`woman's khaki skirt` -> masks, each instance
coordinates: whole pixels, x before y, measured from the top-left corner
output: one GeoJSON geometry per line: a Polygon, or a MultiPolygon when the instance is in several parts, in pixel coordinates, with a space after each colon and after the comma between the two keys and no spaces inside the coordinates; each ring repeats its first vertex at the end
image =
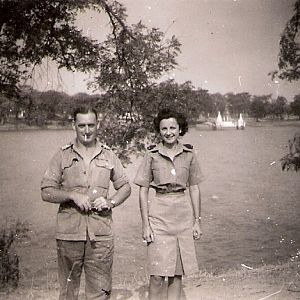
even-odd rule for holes
{"type": "Polygon", "coordinates": [[[156,193],[155,197],[151,201],[149,207],[149,222],[154,234],[154,242],[148,244],[148,269],[150,275],[168,276],[181,275],[188,275],[199,271],[196,255],[195,246],[193,236],[193,222],[194,220],[191,202],[185,193],[174,193],[162,194],[156,193]]]}

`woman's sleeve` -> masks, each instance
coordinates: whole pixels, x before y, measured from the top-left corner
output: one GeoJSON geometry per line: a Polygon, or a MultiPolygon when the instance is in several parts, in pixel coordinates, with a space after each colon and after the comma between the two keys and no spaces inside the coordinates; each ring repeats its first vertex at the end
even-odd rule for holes
{"type": "Polygon", "coordinates": [[[200,183],[200,182],[204,180],[204,176],[203,175],[199,164],[196,156],[194,152],[192,154],[192,159],[191,161],[189,175],[188,186],[196,185],[200,183]]]}
{"type": "Polygon", "coordinates": [[[152,158],[148,152],[147,152],[143,158],[143,159],[139,167],[136,175],[134,180],[134,184],[139,185],[137,186],[149,187],[151,182],[152,182],[153,178],[151,166],[152,158]]]}

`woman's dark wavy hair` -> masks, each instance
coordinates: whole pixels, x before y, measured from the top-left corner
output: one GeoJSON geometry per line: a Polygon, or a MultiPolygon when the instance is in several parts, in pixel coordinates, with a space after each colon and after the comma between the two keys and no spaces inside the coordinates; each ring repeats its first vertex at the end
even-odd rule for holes
{"type": "Polygon", "coordinates": [[[172,118],[176,119],[176,120],[179,125],[180,133],[179,135],[182,136],[188,131],[188,124],[186,116],[182,113],[180,113],[174,110],[168,108],[164,108],[159,111],[153,122],[154,128],[159,134],[160,130],[160,124],[161,120],[166,119],[172,118]]]}
{"type": "Polygon", "coordinates": [[[76,121],[76,118],[77,114],[81,114],[94,113],[96,117],[97,120],[98,116],[98,115],[96,110],[92,107],[87,106],[83,105],[84,106],[79,106],[74,109],[73,112],[73,120],[76,121]]]}

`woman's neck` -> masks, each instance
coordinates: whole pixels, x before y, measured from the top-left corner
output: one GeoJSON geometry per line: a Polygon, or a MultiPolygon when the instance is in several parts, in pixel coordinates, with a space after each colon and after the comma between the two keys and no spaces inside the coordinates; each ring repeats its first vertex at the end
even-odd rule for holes
{"type": "Polygon", "coordinates": [[[173,144],[163,142],[164,147],[165,147],[171,150],[173,149],[174,151],[176,149],[178,142],[177,140],[175,143],[171,143],[173,144]]]}

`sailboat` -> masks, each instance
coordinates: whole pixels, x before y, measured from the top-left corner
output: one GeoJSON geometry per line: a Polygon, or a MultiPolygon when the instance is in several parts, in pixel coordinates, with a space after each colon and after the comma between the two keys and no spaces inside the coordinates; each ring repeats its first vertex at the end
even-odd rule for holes
{"type": "Polygon", "coordinates": [[[239,117],[239,118],[237,122],[231,119],[227,110],[226,112],[225,110],[224,117],[223,119],[220,111],[218,111],[218,115],[216,120],[217,121],[213,122],[212,126],[214,130],[226,128],[232,128],[241,129],[245,129],[245,122],[242,117],[242,115],[240,112],[239,117]]]}
{"type": "Polygon", "coordinates": [[[240,112],[239,118],[237,122],[237,124],[236,128],[239,129],[245,129],[245,126],[246,124],[242,117],[242,115],[240,112]]]}

